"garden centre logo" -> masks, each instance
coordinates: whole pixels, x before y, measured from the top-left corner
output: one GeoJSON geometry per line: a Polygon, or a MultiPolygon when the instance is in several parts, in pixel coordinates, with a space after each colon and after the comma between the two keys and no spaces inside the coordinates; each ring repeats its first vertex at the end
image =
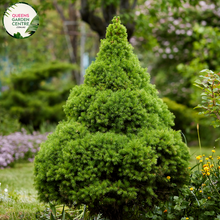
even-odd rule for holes
{"type": "Polygon", "coordinates": [[[33,7],[28,4],[24,2],[20,2],[15,4],[14,4],[7,8],[8,9],[4,12],[3,19],[3,25],[6,30],[7,33],[11,36],[18,39],[28,38],[29,37],[35,33],[38,27],[39,23],[39,17],[37,13],[33,7]]]}

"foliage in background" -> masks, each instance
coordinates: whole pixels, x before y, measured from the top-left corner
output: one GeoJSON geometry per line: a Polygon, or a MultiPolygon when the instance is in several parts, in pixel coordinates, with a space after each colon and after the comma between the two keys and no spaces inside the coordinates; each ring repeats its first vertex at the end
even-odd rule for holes
{"type": "MultiPolygon", "coordinates": [[[[56,1],[56,3],[52,2],[49,0],[41,0],[41,4],[40,8],[44,9],[51,9],[54,5],[59,6],[59,11],[66,9],[71,6],[70,2],[75,4],[77,6],[81,16],[82,21],[86,22],[90,27],[93,31],[97,33],[100,39],[104,39],[106,32],[106,28],[110,23],[113,17],[117,15],[120,15],[123,24],[126,28],[128,33],[128,39],[130,39],[134,33],[134,30],[139,33],[144,34],[143,29],[147,30],[148,35],[153,29],[146,28],[149,24],[149,20],[151,21],[155,19],[161,11],[165,13],[169,12],[169,9],[173,7],[173,8],[177,9],[183,7],[183,3],[188,3],[189,1],[192,5],[196,5],[200,0],[193,0],[195,1],[187,0],[180,1],[172,0],[161,0],[156,2],[152,1],[138,0],[140,1],[132,0],[93,0],[89,1],[85,0],[76,0],[64,2],[61,0],[56,1]],[[148,6],[149,3],[151,5],[150,9],[145,17],[143,12],[140,16],[135,13],[139,7],[143,8],[148,6]],[[143,21],[143,17],[145,23],[142,28],[140,25],[143,21]]],[[[74,16],[68,18],[71,20],[74,20],[74,16]]],[[[63,16],[66,14],[62,12],[63,16]]]]}
{"type": "MultiPolygon", "coordinates": [[[[33,6],[37,12],[39,16],[39,22],[40,24],[35,34],[24,41],[18,40],[11,37],[7,34],[3,26],[1,26],[0,31],[0,59],[8,59],[8,68],[14,72],[14,68],[19,71],[24,70],[24,67],[29,67],[34,63],[44,63],[46,59],[49,62],[53,60],[57,60],[61,61],[68,62],[69,60],[68,50],[65,38],[63,34],[60,30],[62,30],[62,25],[60,20],[57,16],[56,12],[53,10],[42,8],[39,1],[26,0],[25,2],[33,6]]],[[[0,13],[3,14],[7,7],[14,3],[17,3],[17,1],[11,0],[2,0],[0,6],[0,13]]]]}
{"type": "Polygon", "coordinates": [[[174,101],[173,101],[168,98],[164,97],[163,100],[167,105],[169,110],[175,115],[174,124],[174,125],[172,128],[175,130],[181,130],[181,131],[186,138],[188,145],[191,141],[195,140],[195,136],[197,135],[196,129],[196,125],[199,121],[202,118],[200,117],[199,117],[196,111],[186,107],[185,105],[179,104],[174,101]]]}
{"type": "Polygon", "coordinates": [[[64,118],[62,108],[69,93],[70,88],[73,86],[73,83],[69,83],[67,78],[67,83],[63,85],[60,81],[57,86],[53,86],[53,85],[50,81],[58,79],[67,71],[75,68],[73,65],[64,63],[54,62],[46,64],[37,64],[33,65],[30,69],[25,70],[20,73],[12,74],[10,78],[11,82],[11,85],[9,89],[3,92],[0,98],[0,105],[8,111],[11,115],[15,115],[19,118],[19,122],[24,125],[32,125],[35,129],[39,129],[40,125],[46,121],[48,121],[51,123],[56,123],[64,118]]]}
{"type": "Polygon", "coordinates": [[[215,130],[214,128],[210,127],[211,119],[208,119],[201,115],[198,115],[199,112],[193,109],[181,104],[177,103],[174,101],[164,96],[163,100],[167,105],[169,110],[173,113],[175,117],[174,120],[174,126],[171,127],[175,130],[180,130],[182,134],[184,142],[185,141],[186,141],[188,146],[194,146],[198,145],[197,137],[197,130],[196,125],[198,124],[200,125],[200,129],[201,141],[204,147],[205,146],[211,146],[213,145],[218,146],[219,144],[214,142],[215,141],[219,134],[220,136],[220,132],[215,130]]]}
{"type": "Polygon", "coordinates": [[[32,134],[27,134],[25,130],[21,131],[23,132],[18,132],[12,133],[8,135],[2,136],[0,134],[0,169],[2,169],[10,166],[14,166],[15,163],[21,161],[33,161],[35,156],[39,150],[39,147],[41,142],[46,140],[47,134],[40,134],[35,132],[31,135],[32,134]]]}
{"type": "Polygon", "coordinates": [[[199,104],[196,108],[203,110],[199,113],[201,114],[210,117],[210,116],[214,118],[216,120],[212,121],[212,124],[215,128],[220,126],[220,75],[218,72],[217,74],[210,70],[206,69],[200,72],[206,75],[200,75],[201,80],[199,79],[198,78],[195,82],[195,86],[196,86],[202,90],[201,97],[202,97],[201,104],[199,104]]]}
{"type": "Polygon", "coordinates": [[[126,28],[120,24],[119,18],[113,18],[113,24],[109,25],[106,36],[102,43],[97,57],[87,71],[84,85],[73,87],[64,109],[67,119],[58,125],[55,132],[48,136],[48,140],[41,145],[41,149],[35,159],[35,181],[40,200],[47,202],[52,201],[58,204],[64,204],[71,206],[75,201],[76,207],[86,204],[91,215],[99,213],[111,220],[120,219],[137,219],[141,210],[167,199],[167,192],[174,191],[184,184],[188,177],[188,164],[189,154],[187,146],[182,141],[180,133],[171,129],[173,122],[173,115],[168,110],[166,105],[158,98],[156,89],[150,82],[150,76],[140,65],[137,57],[133,54],[131,45],[127,41],[126,28]],[[169,184],[167,177],[173,175],[173,183],[169,184]]]}
{"type": "MultiPolygon", "coordinates": [[[[198,74],[201,69],[211,69],[216,72],[220,72],[219,57],[219,52],[220,46],[219,42],[220,38],[220,33],[219,29],[220,25],[218,20],[215,25],[211,26],[203,26],[196,24],[193,30],[193,32],[196,38],[196,40],[193,44],[192,58],[191,59],[187,64],[179,64],[177,68],[179,73],[185,77],[188,77],[192,92],[190,98],[191,102],[190,103],[191,105],[195,105],[199,103],[200,95],[200,91],[194,87],[193,89],[192,85],[193,85],[195,80],[198,78],[198,74]]],[[[218,17],[220,17],[220,14],[218,14],[218,17]]],[[[214,21],[216,20],[215,18],[214,21]]]]}
{"type": "MultiPolygon", "coordinates": [[[[184,105],[185,109],[192,108],[199,103],[200,93],[198,89],[193,86],[194,82],[198,76],[198,72],[202,69],[207,68],[211,68],[215,71],[219,71],[219,42],[220,12],[219,14],[220,5],[218,1],[207,0],[203,1],[192,1],[185,3],[180,8],[170,7],[167,12],[163,11],[156,12],[158,16],[153,19],[150,15],[151,10],[154,10],[154,7],[150,1],[146,1],[144,5],[138,7],[136,12],[143,21],[137,24],[140,26],[131,41],[140,57],[142,61],[143,66],[148,65],[152,80],[156,85],[160,93],[160,97],[166,97],[178,104],[184,105]]],[[[210,119],[203,118],[200,122],[202,140],[205,145],[210,145],[214,144],[215,138],[220,132],[209,127],[210,119]],[[207,133],[211,135],[206,136],[207,133]]],[[[184,131],[185,123],[191,116],[186,117],[184,123],[181,123],[182,119],[187,114],[181,114],[169,108],[175,115],[176,119],[175,123],[177,127],[184,131]]],[[[187,139],[192,140],[194,145],[197,138],[195,126],[191,127],[191,121],[188,126],[192,133],[185,132],[187,139]]]]}
{"type": "Polygon", "coordinates": [[[190,107],[194,106],[196,101],[199,96],[198,93],[195,94],[193,86],[194,81],[197,76],[198,71],[211,65],[213,70],[217,69],[219,65],[218,59],[219,43],[219,31],[220,23],[219,19],[220,15],[219,10],[220,5],[218,1],[207,0],[203,1],[190,1],[186,3],[182,2],[184,4],[179,8],[172,7],[168,8],[168,12],[159,10],[157,14],[158,16],[153,19],[149,18],[150,12],[155,7],[153,3],[147,0],[144,5],[137,8],[137,14],[142,17],[142,22],[139,24],[143,31],[138,33],[137,36],[132,41],[136,46],[145,59],[146,62],[149,63],[146,59],[146,50],[149,50],[150,42],[152,42],[153,49],[153,54],[150,55],[155,57],[155,59],[151,61],[150,66],[150,72],[154,81],[162,96],[168,97],[172,100],[190,107]],[[152,32],[152,34],[146,33],[142,33],[145,29],[152,32]],[[143,22],[148,18],[148,22],[143,22]]]}
{"type": "Polygon", "coordinates": [[[17,117],[15,116],[10,115],[5,109],[1,108],[0,109],[0,135],[7,135],[14,132],[18,131],[20,128],[20,124],[17,117]]]}

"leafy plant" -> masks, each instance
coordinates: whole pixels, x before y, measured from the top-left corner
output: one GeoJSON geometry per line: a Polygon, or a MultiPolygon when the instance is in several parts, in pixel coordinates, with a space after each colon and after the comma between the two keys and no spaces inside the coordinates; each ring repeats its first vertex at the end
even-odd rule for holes
{"type": "Polygon", "coordinates": [[[155,88],[150,82],[150,76],[140,65],[137,57],[133,54],[131,45],[127,41],[126,29],[120,22],[119,18],[115,17],[112,24],[107,29],[106,39],[102,40],[100,50],[96,59],[87,70],[84,84],[73,88],[64,107],[67,120],[60,123],[53,134],[49,135],[47,141],[42,144],[39,152],[35,159],[35,184],[41,201],[59,204],[65,204],[70,208],[74,202],[77,207],[86,205],[91,216],[99,214],[110,220],[137,219],[141,217],[140,212],[153,206],[161,201],[165,201],[169,198],[169,194],[173,193],[186,182],[189,176],[187,167],[189,156],[188,148],[182,141],[180,133],[171,129],[173,122],[173,115],[169,112],[167,107],[158,96],[155,88]],[[172,185],[168,180],[167,176],[173,176],[172,185]]]}
{"type": "Polygon", "coordinates": [[[18,39],[23,39],[25,37],[21,37],[23,36],[19,33],[21,32],[16,32],[18,33],[14,34],[13,38],[14,37],[18,39]]]}
{"type": "MultiPolygon", "coordinates": [[[[37,202],[36,196],[29,194],[28,195],[23,191],[17,190],[18,188],[15,190],[10,187],[6,186],[2,187],[0,182],[0,219],[2,220],[13,219],[34,220],[36,219],[34,214],[43,208],[43,204],[38,201],[37,202]]],[[[28,184],[30,187],[30,182],[26,182],[27,186],[28,184]]],[[[10,185],[10,179],[8,179],[9,183],[10,185]]],[[[12,175],[14,179],[16,177],[12,175]]],[[[11,168],[9,172],[10,174],[11,170],[11,168]]],[[[28,180],[26,178],[26,180],[24,182],[28,180]]],[[[3,174],[0,175],[3,176],[3,174]]],[[[18,180],[17,178],[16,181],[18,180]]]]}
{"type": "Polygon", "coordinates": [[[181,130],[181,131],[186,138],[188,144],[196,139],[194,138],[197,137],[196,129],[196,125],[200,120],[202,117],[197,115],[199,114],[194,110],[191,109],[184,105],[177,103],[176,102],[171,100],[168,98],[164,97],[163,100],[167,105],[169,110],[175,115],[174,124],[174,125],[172,128],[176,130],[181,130]]]}
{"type": "MultiPolygon", "coordinates": [[[[202,99],[201,104],[194,108],[198,108],[202,110],[199,114],[200,114],[212,119],[211,124],[214,128],[219,127],[220,123],[220,77],[219,73],[214,73],[213,71],[206,69],[205,69],[200,72],[204,74],[205,75],[200,75],[201,80],[199,79],[196,80],[194,85],[199,88],[203,91],[201,94],[202,99]]],[[[215,140],[218,142],[219,138],[215,140]]]]}
{"type": "Polygon", "coordinates": [[[46,219],[55,220],[59,219],[60,220],[72,220],[85,219],[85,220],[88,218],[84,218],[86,214],[85,215],[86,208],[87,207],[83,206],[78,209],[77,210],[74,206],[70,208],[65,208],[65,205],[55,205],[50,202],[49,201],[49,206],[50,208],[47,207],[45,210],[40,212],[40,211],[36,213],[36,218],[39,219],[45,220],[46,219]]]}
{"type": "Polygon", "coordinates": [[[29,32],[31,34],[35,33],[39,25],[39,17],[37,14],[32,20],[29,26],[26,31],[27,32],[29,32]]]}
{"type": "Polygon", "coordinates": [[[210,70],[206,69],[201,71],[202,73],[206,73],[206,75],[199,75],[202,80],[202,81],[198,79],[195,81],[195,85],[203,91],[201,94],[202,98],[201,104],[200,104],[195,108],[199,108],[203,110],[200,114],[211,117],[214,117],[215,119],[212,123],[212,124],[215,128],[220,126],[220,75],[219,73],[217,74],[210,70]]]}
{"type": "MultiPolygon", "coordinates": [[[[179,191],[179,196],[171,196],[169,201],[165,203],[159,205],[161,206],[155,206],[153,210],[146,214],[146,219],[156,219],[161,220],[165,219],[169,220],[182,219],[192,219],[190,220],[197,219],[201,220],[210,219],[220,219],[219,211],[220,207],[220,202],[219,204],[220,196],[219,192],[220,190],[220,185],[219,181],[220,175],[220,156],[217,156],[217,160],[214,159],[215,150],[212,150],[212,154],[208,156],[204,155],[200,155],[196,156],[197,164],[191,168],[189,167],[191,173],[190,176],[190,181],[183,187],[179,191]]],[[[170,180],[172,183],[172,175],[170,180]]]]}

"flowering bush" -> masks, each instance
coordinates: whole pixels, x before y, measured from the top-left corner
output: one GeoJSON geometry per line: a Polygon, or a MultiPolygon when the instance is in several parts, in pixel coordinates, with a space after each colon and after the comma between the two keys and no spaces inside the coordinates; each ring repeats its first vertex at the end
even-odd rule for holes
{"type": "MultiPolygon", "coordinates": [[[[146,215],[147,219],[165,219],[169,220],[174,219],[188,219],[190,220],[197,219],[201,220],[206,219],[220,219],[220,213],[219,215],[220,205],[220,184],[219,180],[220,176],[220,156],[217,156],[216,162],[213,157],[216,150],[212,150],[212,155],[208,156],[200,155],[196,157],[197,163],[194,167],[190,168],[191,172],[190,176],[191,176],[189,183],[180,189],[178,196],[171,196],[169,201],[160,205],[162,206],[155,207],[153,211],[150,212],[146,215]]],[[[172,181],[172,176],[168,178],[171,183],[172,181]]]]}
{"type": "Polygon", "coordinates": [[[36,132],[32,134],[27,134],[25,130],[22,130],[22,132],[17,132],[10,134],[6,136],[1,136],[0,134],[0,168],[2,169],[6,167],[11,166],[13,165],[15,161],[22,159],[33,161],[34,157],[39,150],[39,145],[42,141],[46,140],[46,134],[40,134],[36,132]]]}

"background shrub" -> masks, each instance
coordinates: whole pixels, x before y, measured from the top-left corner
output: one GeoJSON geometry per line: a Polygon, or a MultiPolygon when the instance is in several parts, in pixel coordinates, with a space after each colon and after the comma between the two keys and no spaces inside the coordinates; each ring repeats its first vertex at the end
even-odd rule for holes
{"type": "Polygon", "coordinates": [[[60,77],[61,73],[63,73],[76,67],[72,65],[65,63],[52,62],[48,64],[41,64],[41,66],[38,64],[33,65],[30,69],[28,69],[16,74],[12,74],[10,78],[11,82],[10,89],[3,92],[0,98],[0,105],[10,113],[10,115],[17,115],[19,122],[23,125],[32,125],[35,129],[39,129],[40,125],[46,121],[48,121],[52,123],[56,123],[61,120],[65,117],[62,108],[69,93],[70,88],[74,85],[72,83],[68,83],[59,87],[58,89],[54,88],[50,83],[53,77],[60,77]]]}
{"type": "Polygon", "coordinates": [[[40,200],[47,202],[52,201],[59,204],[76,205],[86,204],[91,215],[100,213],[111,220],[124,219],[137,219],[141,211],[169,198],[169,192],[173,192],[185,183],[189,176],[187,167],[189,156],[188,148],[182,141],[180,133],[171,129],[173,122],[173,116],[161,99],[158,98],[156,89],[150,82],[150,76],[140,65],[137,57],[133,54],[131,45],[127,41],[126,29],[120,22],[119,18],[114,17],[112,24],[107,29],[106,39],[102,40],[100,50],[96,59],[87,70],[84,84],[73,88],[64,108],[67,120],[60,123],[53,134],[48,136],[48,140],[41,145],[41,149],[35,159],[35,182],[40,200]],[[172,178],[172,184],[170,184],[168,176],[172,178]]]}
{"type": "Polygon", "coordinates": [[[18,117],[14,116],[16,115],[11,115],[5,110],[7,109],[0,108],[0,135],[7,135],[14,132],[19,130],[20,128],[20,124],[18,120],[18,117]]]}
{"type": "Polygon", "coordinates": [[[167,105],[169,110],[173,113],[175,117],[174,120],[174,125],[171,127],[175,130],[179,130],[183,133],[182,134],[186,140],[188,146],[197,146],[198,144],[197,124],[199,124],[199,130],[201,141],[204,147],[205,146],[213,146],[211,145],[220,146],[218,145],[220,144],[215,142],[216,138],[220,135],[219,131],[218,131],[210,126],[211,122],[212,124],[213,119],[209,118],[206,118],[197,111],[190,108],[182,104],[180,104],[164,96],[163,100],[167,105]]]}

